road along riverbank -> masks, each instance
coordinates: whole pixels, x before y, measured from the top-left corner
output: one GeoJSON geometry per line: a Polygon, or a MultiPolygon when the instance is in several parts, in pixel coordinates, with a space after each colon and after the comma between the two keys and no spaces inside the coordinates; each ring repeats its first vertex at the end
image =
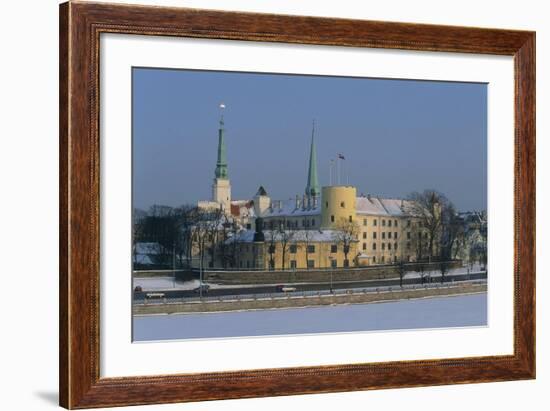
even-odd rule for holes
{"type": "Polygon", "coordinates": [[[160,301],[135,303],[133,307],[133,313],[138,316],[145,315],[187,313],[220,312],[275,309],[350,304],[363,304],[384,301],[392,301],[412,299],[482,293],[487,291],[487,284],[483,282],[464,282],[457,284],[434,284],[427,286],[408,287],[404,288],[396,287],[380,290],[349,290],[344,293],[311,295],[311,294],[256,298],[252,297],[219,300],[211,299],[200,301],[160,301]]]}

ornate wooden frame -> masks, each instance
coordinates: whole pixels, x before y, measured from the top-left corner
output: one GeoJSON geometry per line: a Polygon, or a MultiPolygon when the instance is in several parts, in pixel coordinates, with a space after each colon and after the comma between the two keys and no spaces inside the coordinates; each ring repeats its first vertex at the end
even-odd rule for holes
{"type": "Polygon", "coordinates": [[[60,405],[69,408],[82,408],[314,393],[527,379],[535,378],[535,32],[290,16],[212,11],[191,9],[70,2],[60,5],[60,348],[60,405]],[[515,66],[515,201],[514,275],[515,289],[514,312],[514,355],[502,356],[311,367],[169,375],[150,377],[100,378],[99,369],[99,131],[99,58],[100,34],[108,32],[164,36],[191,37],[432,51],[494,54],[514,56],[515,66]]]}

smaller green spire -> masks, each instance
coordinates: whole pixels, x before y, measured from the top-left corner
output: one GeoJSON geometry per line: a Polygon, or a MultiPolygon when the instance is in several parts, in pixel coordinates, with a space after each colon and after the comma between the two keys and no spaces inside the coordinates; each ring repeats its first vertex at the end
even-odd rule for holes
{"type": "Polygon", "coordinates": [[[311,140],[309,161],[308,176],[307,187],[306,185],[305,194],[309,196],[316,197],[320,194],[320,188],[318,180],[317,171],[316,149],[314,136],[315,130],[315,120],[313,120],[311,140]]]}
{"type": "Polygon", "coordinates": [[[222,114],[219,122],[218,143],[217,160],[215,172],[215,177],[222,179],[228,179],[228,172],[226,154],[225,140],[224,135],[225,131],[224,126],[224,119],[222,114]]]}

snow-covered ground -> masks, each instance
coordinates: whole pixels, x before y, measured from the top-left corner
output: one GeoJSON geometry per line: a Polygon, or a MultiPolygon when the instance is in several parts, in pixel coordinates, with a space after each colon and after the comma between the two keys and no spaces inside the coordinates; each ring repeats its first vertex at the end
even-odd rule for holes
{"type": "Polygon", "coordinates": [[[371,304],[344,305],[285,309],[213,313],[137,316],[133,318],[134,341],[142,341],[199,338],[211,338],[321,333],[395,330],[427,328],[487,326],[487,293],[481,294],[387,302],[371,304]]]}
{"type": "MultiPolygon", "coordinates": [[[[183,282],[181,281],[175,281],[173,277],[167,276],[168,277],[136,278],[133,279],[133,287],[141,286],[144,291],[152,291],[176,289],[177,290],[191,290],[197,288],[200,283],[198,279],[183,282]]],[[[219,288],[227,289],[234,288],[239,288],[254,287],[271,284],[264,284],[232,285],[209,283],[212,289],[219,288]]],[[[451,269],[446,275],[461,274],[465,274],[469,271],[467,267],[461,267],[459,268],[451,269]]],[[[440,277],[440,273],[437,271],[426,271],[425,276],[434,278],[436,277],[440,277]]],[[[420,273],[412,271],[405,274],[405,278],[416,278],[420,277],[420,273]]],[[[481,271],[481,266],[476,263],[470,271],[472,273],[481,271]]]]}
{"type": "MultiPolygon", "coordinates": [[[[468,272],[473,273],[484,271],[480,265],[476,263],[471,267],[473,268],[467,267],[462,267],[451,269],[445,275],[467,274],[468,272]]],[[[436,277],[440,277],[441,273],[437,270],[426,270],[424,274],[426,276],[436,277]]],[[[410,271],[405,274],[405,278],[419,278],[421,273],[414,271],[410,271]]]]}
{"type": "MultiPolygon", "coordinates": [[[[174,277],[157,277],[153,278],[135,278],[133,281],[133,287],[141,286],[144,291],[149,291],[168,290],[172,289],[179,290],[192,290],[200,286],[200,281],[196,279],[183,282],[179,281],[174,281],[174,277]]],[[[250,284],[238,285],[231,284],[231,285],[208,283],[208,284],[212,289],[221,288],[225,289],[254,287],[261,286],[261,284],[250,284]]]]}

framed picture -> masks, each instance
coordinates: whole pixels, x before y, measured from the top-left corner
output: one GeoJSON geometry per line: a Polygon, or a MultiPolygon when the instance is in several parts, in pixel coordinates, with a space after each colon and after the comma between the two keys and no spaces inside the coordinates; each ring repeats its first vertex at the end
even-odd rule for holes
{"type": "Polygon", "coordinates": [[[535,36],[534,32],[139,6],[71,2],[60,5],[60,405],[70,409],[527,379],[535,378],[535,36]]]}

